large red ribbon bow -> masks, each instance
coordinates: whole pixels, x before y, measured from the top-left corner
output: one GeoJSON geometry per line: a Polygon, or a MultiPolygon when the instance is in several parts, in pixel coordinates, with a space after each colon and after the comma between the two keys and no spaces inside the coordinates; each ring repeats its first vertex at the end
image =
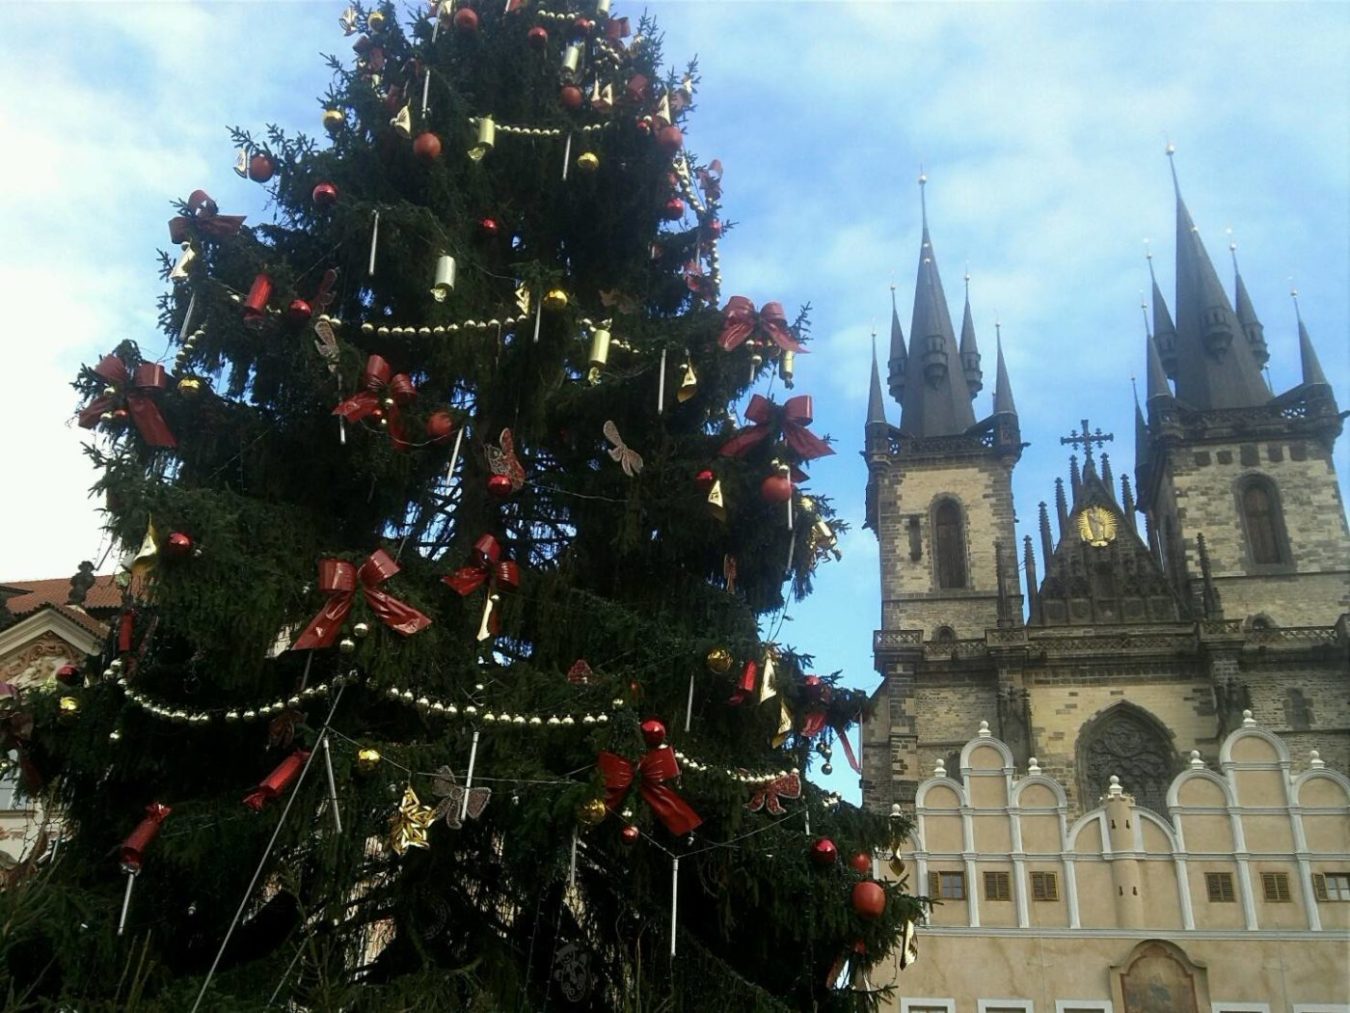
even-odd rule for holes
{"type": "Polygon", "coordinates": [[[810,460],[835,453],[829,444],[809,431],[808,427],[813,419],[813,403],[810,395],[799,395],[789,398],[782,406],[756,393],[745,411],[745,416],[754,424],[739,431],[719,449],[720,456],[741,457],[753,447],[781,430],[787,446],[803,460],[810,460]]]}
{"type": "Polygon", "coordinates": [[[343,401],[332,412],[351,422],[356,422],[378,411],[383,412],[391,439],[396,449],[404,450],[410,447],[403,427],[400,408],[413,400],[417,391],[406,373],[394,374],[388,362],[382,356],[371,354],[361,375],[362,390],[343,401]]]}
{"type": "Polygon", "coordinates": [[[120,865],[125,872],[136,873],[140,871],[143,859],[143,852],[157,836],[163,823],[171,813],[171,807],[160,803],[152,803],[145,808],[146,815],[119,848],[120,865]]]}
{"type": "Polygon", "coordinates": [[[802,791],[801,779],[798,771],[793,770],[783,774],[766,784],[754,790],[750,800],[744,806],[749,812],[757,812],[762,809],[775,816],[784,815],[786,811],[779,800],[783,798],[794,799],[800,798],[802,791]]]}
{"type": "Polygon", "coordinates": [[[35,722],[31,712],[20,710],[20,690],[12,684],[0,681],[0,753],[16,752],[23,786],[31,794],[36,794],[42,787],[42,775],[31,759],[27,748],[32,736],[35,722]]]}
{"type": "Polygon", "coordinates": [[[79,413],[79,426],[88,429],[96,426],[104,413],[124,405],[140,435],[150,447],[176,448],[176,442],[152,397],[152,392],[164,390],[167,386],[167,377],[163,366],[156,363],[140,363],[132,372],[122,360],[114,355],[110,354],[103,357],[93,371],[113,389],[112,393],[99,395],[79,413]]]}
{"type": "Polygon", "coordinates": [[[443,581],[462,596],[466,596],[488,583],[495,589],[516,590],[519,585],[519,566],[513,561],[501,559],[501,546],[495,537],[485,533],[475,542],[472,553],[473,562],[443,577],[443,581]]]}
{"type": "Polygon", "coordinates": [[[384,549],[376,549],[359,568],[345,560],[326,558],[319,561],[319,587],[330,598],[292,646],[291,650],[324,648],[332,646],[353,606],[358,585],[372,611],[385,625],[404,635],[414,634],[431,625],[432,620],[418,610],[383,591],[378,587],[401,570],[384,549]]]}
{"type": "Polygon", "coordinates": [[[785,351],[802,352],[803,348],[792,336],[788,328],[782,305],[777,302],[766,303],[757,313],[752,301],[742,296],[732,296],[722,311],[722,330],[718,339],[719,346],[725,351],[732,351],[754,334],[770,340],[785,351]]]}
{"type": "Polygon", "coordinates": [[[191,193],[186,203],[185,214],[174,217],[169,222],[171,240],[175,243],[190,241],[195,233],[209,238],[218,239],[236,235],[245,220],[245,216],[219,215],[217,203],[204,191],[199,189],[191,193]]]}
{"type": "Polygon", "coordinates": [[[612,812],[618,809],[632,784],[637,779],[639,793],[669,832],[677,836],[683,836],[701,825],[704,820],[666,783],[679,777],[680,771],[672,749],[665,745],[650,749],[636,765],[627,759],[606,751],[599,754],[597,762],[605,783],[607,809],[612,812]]]}

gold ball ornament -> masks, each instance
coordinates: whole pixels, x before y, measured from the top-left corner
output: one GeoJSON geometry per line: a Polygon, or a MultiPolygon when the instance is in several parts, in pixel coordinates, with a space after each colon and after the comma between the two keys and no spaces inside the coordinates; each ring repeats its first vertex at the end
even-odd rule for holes
{"type": "Polygon", "coordinates": [[[69,718],[77,715],[80,709],[80,703],[77,697],[71,696],[63,696],[59,698],[58,707],[59,714],[63,717],[69,718]]]}
{"type": "Polygon", "coordinates": [[[188,376],[180,379],[177,384],[177,392],[185,398],[194,399],[202,394],[203,386],[201,379],[192,376],[188,376]]]}
{"type": "Polygon", "coordinates": [[[117,393],[117,389],[112,386],[105,386],[102,391],[102,396],[107,397],[112,397],[117,393]]]}
{"type": "Polygon", "coordinates": [[[568,301],[568,296],[562,289],[551,289],[543,298],[542,302],[543,308],[551,312],[556,312],[566,308],[568,301]]]}
{"type": "Polygon", "coordinates": [[[384,29],[386,18],[382,11],[377,10],[371,12],[367,18],[367,27],[369,32],[378,32],[384,29]]]}
{"type": "Polygon", "coordinates": [[[381,764],[382,757],[380,751],[374,748],[367,747],[358,750],[356,760],[356,765],[359,771],[366,772],[372,771],[381,764]]]}
{"type": "Polygon", "coordinates": [[[363,621],[354,624],[353,629],[354,636],[359,639],[365,638],[370,633],[370,625],[363,621]]]}
{"type": "Polygon", "coordinates": [[[718,647],[709,651],[705,660],[708,671],[718,675],[724,675],[730,671],[734,660],[728,650],[722,647],[718,647]]]}
{"type": "Polygon", "coordinates": [[[577,811],[577,820],[584,826],[590,827],[600,824],[605,818],[608,812],[605,800],[598,798],[593,798],[579,805],[577,811]]]}
{"type": "Polygon", "coordinates": [[[814,513],[816,505],[813,498],[808,496],[802,496],[799,500],[799,506],[803,512],[814,513]]]}
{"type": "Polygon", "coordinates": [[[578,169],[585,172],[590,173],[595,171],[599,168],[600,162],[599,156],[594,152],[588,151],[581,154],[578,158],[576,164],[578,169]]]}
{"type": "Polygon", "coordinates": [[[356,642],[350,638],[344,638],[339,641],[338,646],[340,651],[345,654],[350,654],[354,652],[356,648],[356,642]]]}
{"type": "Polygon", "coordinates": [[[346,120],[345,114],[341,109],[335,108],[328,108],[323,115],[323,125],[330,133],[334,133],[341,129],[345,124],[346,120]]]}

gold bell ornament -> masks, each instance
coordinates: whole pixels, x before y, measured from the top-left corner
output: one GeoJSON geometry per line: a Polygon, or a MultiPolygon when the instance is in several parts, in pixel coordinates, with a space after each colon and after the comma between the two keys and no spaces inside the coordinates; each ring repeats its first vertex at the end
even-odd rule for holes
{"type": "Polygon", "coordinates": [[[543,308],[551,312],[557,312],[565,309],[568,303],[568,297],[566,292],[561,289],[552,289],[547,292],[543,298],[542,303],[543,308]]]}
{"type": "Polygon", "coordinates": [[[405,104],[389,122],[391,126],[400,137],[407,140],[412,138],[412,130],[410,104],[405,104]]]}
{"type": "Polygon", "coordinates": [[[202,393],[203,387],[203,383],[200,378],[193,376],[185,376],[178,381],[176,388],[179,394],[186,398],[192,399],[197,397],[202,393]]]}
{"type": "Polygon", "coordinates": [[[76,716],[80,709],[80,704],[78,698],[71,696],[62,696],[58,702],[58,708],[60,716],[64,718],[72,718],[76,716]]]}
{"type": "Polygon", "coordinates": [[[582,153],[577,159],[576,164],[579,170],[589,173],[593,173],[599,168],[600,162],[599,156],[594,152],[588,151],[582,153]]]}
{"type": "Polygon", "coordinates": [[[376,10],[369,13],[367,20],[367,29],[371,32],[379,32],[384,28],[385,22],[385,16],[382,11],[376,10]]]}
{"type": "Polygon", "coordinates": [[[478,118],[476,142],[468,151],[469,157],[474,161],[479,161],[491,151],[495,145],[495,138],[496,128],[494,120],[489,115],[478,118]]]}
{"type": "Polygon", "coordinates": [[[456,263],[454,257],[443,253],[438,258],[436,264],[433,284],[431,288],[431,293],[437,302],[444,302],[454,288],[456,279],[456,263]]]}
{"type": "Polygon", "coordinates": [[[356,765],[359,770],[363,772],[369,772],[375,769],[380,764],[382,757],[378,749],[371,747],[358,749],[356,760],[356,765]]]}
{"type": "Polygon", "coordinates": [[[698,386],[697,377],[691,362],[686,360],[682,368],[681,380],[677,392],[677,400],[681,403],[687,402],[697,394],[698,386]]]}
{"type": "Polygon", "coordinates": [[[196,259],[197,255],[190,242],[182,242],[180,249],[180,253],[169,275],[170,280],[180,280],[188,278],[193,264],[196,259]]]}

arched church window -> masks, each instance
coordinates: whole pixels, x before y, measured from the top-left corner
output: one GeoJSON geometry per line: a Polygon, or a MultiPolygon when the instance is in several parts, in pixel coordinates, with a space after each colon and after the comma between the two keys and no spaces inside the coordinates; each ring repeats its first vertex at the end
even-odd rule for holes
{"type": "Polygon", "coordinates": [[[1118,776],[1122,787],[1135,798],[1137,804],[1167,819],[1166,794],[1174,774],[1174,752],[1162,728],[1144,714],[1129,706],[1117,706],[1084,728],[1080,735],[1077,749],[1079,776],[1083,806],[1088,809],[1107,793],[1112,774],[1118,776]]]}
{"type": "Polygon", "coordinates": [[[950,644],[955,641],[956,637],[954,629],[948,625],[940,625],[935,630],[933,636],[933,640],[938,643],[950,644]]]}
{"type": "Polygon", "coordinates": [[[1247,480],[1240,489],[1240,504],[1251,561],[1256,564],[1274,564],[1288,561],[1281,513],[1275,488],[1268,480],[1261,477],[1254,477],[1247,480]]]}
{"type": "Polygon", "coordinates": [[[942,588],[963,588],[967,586],[965,537],[960,507],[955,501],[947,499],[938,504],[934,517],[937,587],[942,588]]]}

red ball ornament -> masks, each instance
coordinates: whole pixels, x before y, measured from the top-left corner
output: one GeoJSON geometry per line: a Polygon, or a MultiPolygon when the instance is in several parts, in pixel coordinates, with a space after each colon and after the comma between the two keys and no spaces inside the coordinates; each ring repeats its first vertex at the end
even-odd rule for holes
{"type": "Polygon", "coordinates": [[[542,26],[534,26],[527,32],[527,41],[533,49],[542,50],[547,46],[549,39],[549,35],[547,29],[542,26]]]}
{"type": "Polygon", "coordinates": [[[620,837],[623,843],[627,845],[632,845],[637,843],[640,838],[640,831],[636,826],[631,824],[623,827],[620,832],[620,837]]]}
{"type": "Polygon", "coordinates": [[[476,12],[470,7],[465,6],[458,9],[455,13],[453,19],[454,28],[461,33],[468,35],[477,33],[479,26],[479,18],[476,12]]]}
{"type": "Polygon", "coordinates": [[[683,147],[683,138],[681,130],[673,125],[667,125],[661,129],[657,135],[657,143],[663,152],[672,156],[683,147]]]}
{"type": "Polygon", "coordinates": [[[508,476],[494,474],[487,480],[487,490],[493,496],[500,499],[504,499],[510,496],[513,492],[511,480],[508,476]]]}
{"type": "Polygon", "coordinates": [[[723,225],[719,219],[714,219],[707,223],[707,229],[709,236],[715,239],[722,237],[723,232],[723,225]]]}
{"type": "Polygon", "coordinates": [[[575,85],[568,85],[562,87],[560,91],[560,102],[564,108],[575,111],[581,108],[584,100],[584,94],[581,88],[575,85]]]}
{"type": "Polygon", "coordinates": [[[429,131],[418,134],[413,143],[413,153],[420,160],[426,163],[432,163],[441,156],[442,146],[439,136],[429,131]]]}
{"type": "Polygon", "coordinates": [[[165,555],[172,558],[183,558],[191,554],[193,550],[193,539],[184,532],[173,532],[166,539],[163,548],[165,555]]]}
{"type": "Polygon", "coordinates": [[[644,740],[649,747],[656,748],[662,745],[666,739],[667,731],[666,726],[659,719],[649,718],[641,723],[640,727],[644,740]]]}
{"type": "Polygon", "coordinates": [[[312,192],[312,200],[316,207],[323,208],[329,208],[336,204],[338,197],[338,190],[335,185],[329,182],[321,182],[315,186],[312,192]]]}
{"type": "Polygon", "coordinates": [[[766,502],[776,504],[785,503],[791,498],[793,490],[790,475],[784,472],[775,472],[764,479],[761,484],[760,491],[761,498],[766,502]]]}
{"type": "Polygon", "coordinates": [[[496,238],[499,233],[500,229],[499,223],[493,218],[489,217],[484,217],[478,224],[478,231],[481,238],[486,239],[491,239],[496,238]]]}
{"type": "Polygon", "coordinates": [[[250,159],[248,165],[248,176],[251,180],[261,183],[265,183],[271,179],[275,173],[275,164],[272,158],[264,153],[256,153],[250,159]]]}
{"type": "Polygon", "coordinates": [[[287,310],[287,317],[290,322],[297,325],[302,325],[310,320],[313,314],[312,307],[307,301],[297,298],[290,303],[287,310]]]}
{"type": "Polygon", "coordinates": [[[679,197],[672,197],[666,203],[663,208],[662,214],[663,218],[669,221],[677,221],[683,217],[685,213],[685,205],[683,200],[679,197]]]}
{"type": "Polygon", "coordinates": [[[64,685],[73,685],[79,682],[81,675],[80,669],[75,665],[67,663],[58,668],[55,674],[56,679],[64,685]]]}
{"type": "Polygon", "coordinates": [[[695,479],[696,486],[700,491],[707,492],[712,488],[716,481],[716,477],[714,473],[711,469],[703,469],[696,474],[695,479]]]}
{"type": "Polygon", "coordinates": [[[447,442],[454,433],[456,427],[453,416],[444,411],[437,411],[428,418],[426,424],[426,432],[428,437],[433,443],[440,444],[447,442]]]}
{"type": "Polygon", "coordinates": [[[886,904],[886,894],[880,884],[872,880],[865,880],[854,887],[852,894],[852,905],[854,910],[861,918],[871,921],[881,917],[884,912],[886,904]]]}
{"type": "Polygon", "coordinates": [[[643,134],[651,134],[653,127],[653,120],[651,116],[645,116],[640,118],[636,122],[636,126],[639,132],[643,134]]]}
{"type": "Polygon", "coordinates": [[[573,37],[583,37],[591,34],[595,27],[593,21],[584,17],[577,17],[571,25],[573,37]]]}
{"type": "Polygon", "coordinates": [[[849,860],[849,866],[855,871],[863,875],[868,875],[872,868],[872,859],[870,855],[863,851],[859,851],[852,855],[849,860]]]}
{"type": "Polygon", "coordinates": [[[831,866],[837,861],[837,848],[833,841],[826,837],[820,837],[813,842],[810,848],[811,860],[818,866],[831,866]]]}

